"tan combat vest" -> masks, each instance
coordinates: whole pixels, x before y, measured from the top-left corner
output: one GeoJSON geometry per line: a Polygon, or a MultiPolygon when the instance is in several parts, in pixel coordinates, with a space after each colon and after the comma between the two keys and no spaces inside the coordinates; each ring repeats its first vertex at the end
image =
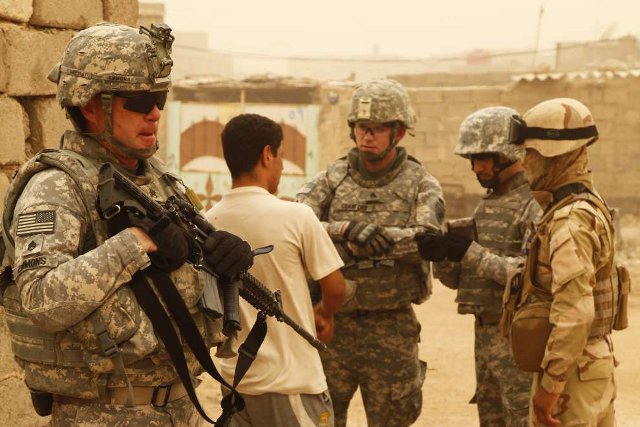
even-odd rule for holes
{"type": "MultiPolygon", "coordinates": [[[[16,283],[8,287],[4,295],[5,312],[13,353],[25,372],[25,381],[30,388],[46,392],[87,399],[97,398],[103,387],[123,387],[127,385],[127,376],[133,385],[152,386],[174,382],[177,377],[166,353],[155,335],[151,322],[138,304],[129,286],[122,286],[98,309],[87,318],[65,331],[54,333],[43,331],[24,313],[16,283]],[[117,369],[119,363],[117,357],[122,357],[125,367],[135,363],[135,369],[127,368],[126,376],[117,369]]],[[[84,205],[91,218],[92,233],[88,233],[81,251],[86,252],[103,243],[108,237],[105,222],[100,219],[95,206],[99,165],[97,161],[68,150],[46,150],[23,165],[7,192],[3,222],[4,235],[10,228],[14,208],[19,197],[30,178],[37,173],[49,167],[56,167],[66,172],[77,185],[84,205]]],[[[193,296],[202,294],[203,280],[197,271],[190,266],[184,266],[170,274],[178,290],[183,295],[196,323],[201,331],[209,321],[198,308],[193,296]]],[[[164,199],[175,191],[167,185],[162,189],[157,184],[149,192],[164,199]]],[[[151,172],[158,178],[163,173],[154,159],[150,159],[151,172]]],[[[193,355],[187,350],[187,361],[194,361],[193,355]]],[[[189,363],[190,371],[198,364],[189,363]]],[[[193,375],[201,373],[194,370],[193,375]]]]}
{"type": "Polygon", "coordinates": [[[560,219],[569,214],[570,210],[570,205],[579,201],[587,201],[591,207],[592,214],[606,226],[607,238],[609,240],[612,253],[610,259],[595,272],[595,285],[593,291],[595,310],[595,315],[588,338],[602,337],[611,333],[615,319],[619,293],[617,271],[614,265],[614,232],[613,223],[609,209],[599,197],[588,192],[569,195],[560,201],[548,211],[543,216],[532,239],[529,249],[531,255],[527,259],[523,276],[523,287],[519,306],[525,305],[529,302],[545,300],[551,300],[551,279],[549,245],[549,231],[551,221],[560,219]]]}

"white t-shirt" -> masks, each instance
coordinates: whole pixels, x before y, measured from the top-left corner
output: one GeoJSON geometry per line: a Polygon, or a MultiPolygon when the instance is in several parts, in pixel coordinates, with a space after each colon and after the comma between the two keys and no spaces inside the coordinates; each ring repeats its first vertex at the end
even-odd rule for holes
{"type": "MultiPolygon", "coordinates": [[[[310,207],[303,204],[281,200],[259,186],[233,188],[205,216],[216,228],[235,234],[248,242],[253,249],[271,244],[275,246],[271,253],[254,257],[254,266],[248,271],[272,290],[281,290],[284,311],[295,321],[315,336],[315,321],[305,274],[305,266],[313,279],[320,279],[344,266],[330,238],[310,207]]],[[[267,317],[268,332],[257,357],[241,382],[238,390],[242,393],[253,395],[268,393],[293,394],[318,394],[328,389],[318,351],[290,328],[272,317],[267,317]]],[[[238,345],[244,341],[257,316],[257,310],[241,299],[240,308],[242,330],[238,336],[238,345]]],[[[228,382],[232,380],[237,358],[220,360],[222,374],[228,382]]]]}

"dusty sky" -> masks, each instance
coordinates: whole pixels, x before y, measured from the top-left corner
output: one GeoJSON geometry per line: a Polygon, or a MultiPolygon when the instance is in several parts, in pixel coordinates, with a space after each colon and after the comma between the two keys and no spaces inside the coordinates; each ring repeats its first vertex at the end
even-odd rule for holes
{"type": "Polygon", "coordinates": [[[536,45],[536,33],[540,8],[543,7],[539,45],[541,49],[554,47],[556,42],[600,39],[607,32],[610,38],[630,34],[637,35],[640,29],[640,0],[393,0],[389,1],[335,0],[251,0],[157,0],[166,4],[166,22],[176,30],[209,31],[209,46],[211,50],[278,56],[335,56],[368,55],[377,50],[380,54],[417,57],[463,53],[476,48],[530,50],[536,45]]]}

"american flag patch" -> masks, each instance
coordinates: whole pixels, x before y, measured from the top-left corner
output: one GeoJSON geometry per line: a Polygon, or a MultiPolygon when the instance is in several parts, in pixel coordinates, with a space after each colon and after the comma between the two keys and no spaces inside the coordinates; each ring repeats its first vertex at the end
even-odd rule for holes
{"type": "Polygon", "coordinates": [[[17,236],[22,236],[41,233],[46,234],[50,234],[54,232],[56,213],[52,210],[47,211],[43,211],[31,213],[26,213],[19,215],[18,219],[16,232],[17,236]]]}

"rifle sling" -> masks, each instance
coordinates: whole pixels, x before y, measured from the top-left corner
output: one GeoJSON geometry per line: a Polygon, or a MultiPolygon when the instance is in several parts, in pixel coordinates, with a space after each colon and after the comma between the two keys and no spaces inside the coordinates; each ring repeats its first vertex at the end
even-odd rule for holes
{"type": "Polygon", "coordinates": [[[186,361],[180,341],[172,324],[168,316],[155,293],[147,281],[142,271],[137,271],[130,282],[130,286],[134,293],[138,302],[149,318],[154,326],[154,329],[161,339],[167,350],[177,373],[186,390],[189,397],[201,416],[208,422],[215,425],[215,422],[209,418],[199,402],[191,380],[186,361]]]}
{"type": "Polygon", "coordinates": [[[215,425],[225,425],[236,412],[241,411],[244,407],[244,401],[236,389],[241,380],[253,362],[266,335],[267,328],[266,323],[266,316],[260,312],[244,343],[240,346],[234,378],[233,386],[229,385],[217,370],[211,358],[210,353],[189,311],[171,279],[167,274],[156,267],[152,264],[147,270],[149,275],[182,335],[200,364],[205,371],[224,386],[231,390],[231,394],[228,395],[225,402],[221,403],[223,412],[215,425]]]}

